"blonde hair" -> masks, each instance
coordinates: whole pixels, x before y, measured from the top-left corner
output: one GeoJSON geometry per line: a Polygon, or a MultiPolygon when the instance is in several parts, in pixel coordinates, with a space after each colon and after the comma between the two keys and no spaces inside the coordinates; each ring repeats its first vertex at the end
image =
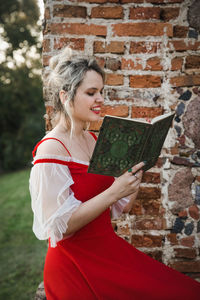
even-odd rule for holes
{"type": "Polygon", "coordinates": [[[46,95],[48,99],[53,102],[54,108],[56,112],[64,113],[69,122],[69,126],[71,127],[71,132],[73,129],[73,121],[70,114],[69,103],[74,101],[77,89],[81,84],[87,71],[91,70],[95,71],[102,76],[103,82],[105,78],[105,73],[100,67],[94,57],[74,55],[70,47],[66,47],[56,55],[51,58],[49,63],[50,71],[45,85],[46,87],[46,95]],[[59,93],[62,89],[67,92],[67,100],[63,106],[60,100],[59,93]]]}

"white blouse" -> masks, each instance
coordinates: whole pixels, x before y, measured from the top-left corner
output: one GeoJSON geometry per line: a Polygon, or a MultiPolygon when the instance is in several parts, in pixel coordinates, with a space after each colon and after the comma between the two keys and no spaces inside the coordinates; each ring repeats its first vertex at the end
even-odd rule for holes
{"type": "MultiPolygon", "coordinates": [[[[68,227],[68,222],[74,211],[76,211],[82,202],[75,198],[74,194],[70,187],[74,183],[71,174],[67,165],[65,165],[53,162],[49,162],[45,163],[38,163],[33,166],[31,170],[29,182],[29,186],[31,197],[31,203],[34,216],[33,223],[33,231],[38,239],[43,240],[50,238],[51,242],[51,247],[56,247],[57,242],[63,239],[63,235],[66,231],[68,227]]],[[[128,198],[122,198],[112,205],[111,210],[113,219],[118,218],[122,213],[129,200],[128,198]]],[[[66,157],[55,155],[48,155],[42,156],[36,155],[33,162],[39,159],[55,159],[65,161],[74,161],[86,165],[87,163],[70,157],[66,157]]]]}

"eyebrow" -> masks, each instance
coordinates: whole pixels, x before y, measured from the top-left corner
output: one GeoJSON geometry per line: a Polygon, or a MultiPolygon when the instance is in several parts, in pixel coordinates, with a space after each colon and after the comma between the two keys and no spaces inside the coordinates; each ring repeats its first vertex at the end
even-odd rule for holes
{"type": "MultiPolygon", "coordinates": [[[[94,89],[92,90],[97,90],[99,89],[95,87],[91,87],[86,90],[94,89]]],[[[101,92],[104,88],[103,86],[101,89],[101,92]]]]}

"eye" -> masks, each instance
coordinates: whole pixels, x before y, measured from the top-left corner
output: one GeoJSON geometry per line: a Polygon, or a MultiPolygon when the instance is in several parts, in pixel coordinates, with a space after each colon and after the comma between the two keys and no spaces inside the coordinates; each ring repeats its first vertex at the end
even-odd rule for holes
{"type": "Polygon", "coordinates": [[[93,96],[95,94],[93,93],[88,92],[87,94],[90,96],[93,96]]]}

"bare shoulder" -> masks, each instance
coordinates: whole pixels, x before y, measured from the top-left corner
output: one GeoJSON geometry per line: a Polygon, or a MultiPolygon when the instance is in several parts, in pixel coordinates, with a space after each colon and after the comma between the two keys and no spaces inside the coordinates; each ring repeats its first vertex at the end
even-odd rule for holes
{"type": "Polygon", "coordinates": [[[52,155],[67,156],[69,155],[64,147],[59,141],[54,138],[49,138],[51,139],[45,140],[38,146],[37,151],[37,155],[52,155]]]}

